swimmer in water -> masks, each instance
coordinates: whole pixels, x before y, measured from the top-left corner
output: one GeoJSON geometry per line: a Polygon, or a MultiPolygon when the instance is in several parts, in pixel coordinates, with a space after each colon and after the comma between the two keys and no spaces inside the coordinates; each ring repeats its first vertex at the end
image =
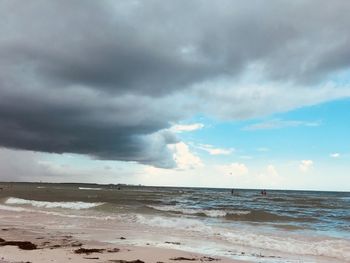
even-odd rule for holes
{"type": "Polygon", "coordinates": [[[261,190],[261,194],[262,196],[266,196],[267,194],[266,190],[261,190]]]}

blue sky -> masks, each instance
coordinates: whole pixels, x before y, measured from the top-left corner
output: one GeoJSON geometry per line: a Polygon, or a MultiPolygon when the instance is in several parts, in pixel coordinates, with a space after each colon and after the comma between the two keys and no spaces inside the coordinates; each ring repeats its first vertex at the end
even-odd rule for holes
{"type": "MultiPolygon", "coordinates": [[[[350,158],[350,143],[348,139],[350,132],[350,117],[346,114],[350,108],[350,99],[343,99],[300,108],[291,111],[243,121],[220,121],[200,116],[193,119],[187,123],[203,123],[203,128],[190,132],[184,132],[179,135],[183,141],[188,143],[193,151],[206,163],[214,164],[237,163],[244,164],[248,167],[263,167],[272,163],[275,167],[284,167],[289,166],[289,173],[281,176],[290,177],[293,185],[293,172],[307,176],[317,173],[313,186],[309,185],[304,188],[311,189],[321,188],[326,190],[329,185],[328,177],[334,182],[343,181],[344,185],[334,188],[345,190],[348,185],[349,164],[350,158]],[[214,148],[230,150],[229,154],[212,155],[200,147],[204,144],[210,145],[214,148]],[[306,173],[297,169],[303,160],[311,160],[312,164],[306,173]]],[[[280,187],[286,188],[281,184],[280,187]]]]}
{"type": "Polygon", "coordinates": [[[241,121],[230,121],[232,122],[218,121],[203,117],[198,117],[189,122],[198,122],[204,124],[204,128],[191,133],[181,133],[180,137],[186,141],[192,141],[196,143],[212,144],[220,148],[232,148],[236,149],[235,153],[241,155],[258,156],[265,155],[269,151],[268,158],[294,158],[298,156],[303,157],[312,156],[316,158],[328,158],[330,154],[336,152],[344,154],[349,151],[350,146],[347,138],[350,133],[350,117],[347,113],[350,108],[350,100],[344,99],[301,108],[293,111],[275,114],[261,118],[241,121]]]}

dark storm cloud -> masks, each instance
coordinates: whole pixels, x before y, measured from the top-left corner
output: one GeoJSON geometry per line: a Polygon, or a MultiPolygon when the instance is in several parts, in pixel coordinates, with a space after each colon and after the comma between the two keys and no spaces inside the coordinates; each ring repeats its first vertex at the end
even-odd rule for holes
{"type": "Polygon", "coordinates": [[[97,158],[133,161],[164,167],[172,167],[173,163],[171,154],[164,145],[176,142],[176,138],[165,130],[169,124],[187,116],[188,110],[182,107],[184,102],[174,99],[180,92],[185,98],[193,85],[222,77],[239,78],[251,64],[259,64],[266,79],[273,81],[287,81],[304,85],[318,83],[331,73],[350,68],[349,40],[350,4],[345,1],[146,1],[12,1],[0,2],[0,146],[47,152],[69,152],[93,155],[97,158]]]}
{"type": "Polygon", "coordinates": [[[110,159],[132,161],[164,167],[172,167],[175,163],[169,158],[170,154],[165,146],[178,141],[169,131],[159,131],[168,126],[167,117],[176,119],[176,116],[164,112],[159,114],[156,108],[152,107],[153,101],[143,97],[123,96],[119,98],[110,98],[96,94],[77,90],[67,91],[63,94],[59,92],[44,96],[44,102],[41,93],[33,93],[32,89],[30,94],[6,95],[2,97],[0,107],[0,117],[1,121],[0,132],[0,138],[2,146],[13,148],[47,152],[62,153],[67,152],[89,154],[100,159],[110,159]]]}

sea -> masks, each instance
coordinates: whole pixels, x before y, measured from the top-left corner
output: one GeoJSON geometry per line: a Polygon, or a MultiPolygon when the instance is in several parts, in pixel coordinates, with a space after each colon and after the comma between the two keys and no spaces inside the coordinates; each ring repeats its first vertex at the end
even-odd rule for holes
{"type": "Polygon", "coordinates": [[[350,192],[344,192],[267,190],[266,196],[261,194],[261,189],[227,189],[137,186],[123,185],[71,184],[28,183],[0,183],[0,223],[28,220],[32,226],[39,225],[46,228],[76,233],[82,238],[124,244],[170,248],[256,262],[350,262],[350,192]]]}

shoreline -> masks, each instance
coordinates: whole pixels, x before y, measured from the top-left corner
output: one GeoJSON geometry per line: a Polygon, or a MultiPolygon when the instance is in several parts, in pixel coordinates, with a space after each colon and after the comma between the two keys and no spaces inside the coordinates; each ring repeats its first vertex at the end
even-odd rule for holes
{"type": "Polygon", "coordinates": [[[250,261],[235,260],[228,258],[189,252],[173,249],[153,247],[149,246],[145,247],[138,246],[108,243],[94,240],[82,240],[75,237],[73,233],[69,233],[57,231],[50,231],[44,228],[40,228],[29,230],[9,225],[5,226],[1,225],[0,234],[0,263],[16,263],[29,262],[33,263],[62,262],[98,262],[137,263],[149,263],[204,262],[237,263],[246,263],[250,261]],[[27,246],[20,246],[26,242],[27,246]],[[5,246],[6,242],[11,244],[5,246]]]}
{"type": "MultiPolygon", "coordinates": [[[[165,192],[146,189],[97,190],[80,186],[70,187],[49,187],[15,185],[0,192],[0,239],[0,259],[3,254],[3,262],[53,262],[64,255],[58,262],[112,262],[107,260],[139,260],[145,262],[165,262],[184,261],[202,262],[207,261],[234,262],[264,262],[268,263],[297,262],[315,262],[334,263],[347,262],[350,255],[347,249],[349,242],[348,236],[324,235],[308,230],[313,229],[313,222],[318,222],[316,218],[307,214],[309,210],[298,212],[298,218],[293,213],[293,207],[300,203],[309,205],[312,201],[311,212],[320,205],[313,205],[315,200],[327,200],[322,196],[311,196],[301,202],[304,193],[296,193],[294,197],[273,193],[267,198],[258,197],[249,191],[236,198],[221,191],[216,192],[208,191],[186,192],[170,189],[165,192]],[[29,251],[18,248],[19,242],[30,241],[39,248],[29,251]],[[81,247],[88,249],[102,249],[88,255],[74,253],[81,247]],[[272,212],[287,206],[288,215],[272,212]],[[27,256],[33,254],[37,256],[47,255],[40,261],[34,260],[27,256]],[[222,208],[220,203],[211,204],[218,199],[228,208],[222,208]],[[268,205],[273,207],[259,210],[257,206],[264,207],[268,205]],[[200,199],[200,206],[196,207],[190,205],[198,203],[200,199]],[[174,258],[186,258],[182,260],[171,260],[174,258]],[[22,254],[21,258],[13,257],[22,254]],[[207,201],[208,195],[213,196],[207,201]],[[148,253],[154,257],[148,258],[148,253]],[[189,196],[194,197],[194,202],[189,196]]],[[[343,207],[347,197],[336,195],[334,203],[343,207]]],[[[345,223],[341,218],[336,222],[345,223]]]]}

